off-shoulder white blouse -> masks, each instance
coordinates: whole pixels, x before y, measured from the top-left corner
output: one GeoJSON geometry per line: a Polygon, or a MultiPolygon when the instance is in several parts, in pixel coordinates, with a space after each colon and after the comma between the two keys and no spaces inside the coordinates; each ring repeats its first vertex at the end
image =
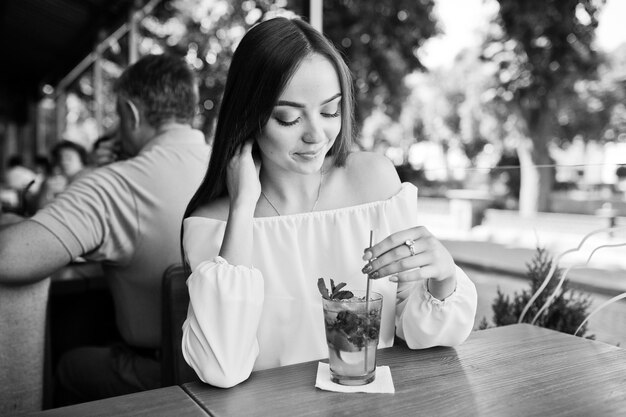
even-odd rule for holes
{"type": "MultiPolygon", "coordinates": [[[[363,251],[369,244],[369,231],[373,229],[376,242],[393,233],[420,224],[417,208],[417,188],[405,182],[398,194],[386,200],[341,209],[253,219],[253,268],[229,264],[218,255],[227,222],[198,217],[185,218],[183,244],[192,272],[187,282],[190,298],[187,318],[183,326],[182,348],[185,359],[204,382],[220,387],[231,387],[247,379],[252,371],[324,358],[328,357],[321,300],[317,287],[318,277],[347,283],[346,289],[366,289],[366,276],[361,273],[363,251]]],[[[457,287],[455,292],[444,301],[437,300],[428,293],[425,281],[398,285],[385,278],[371,281],[371,290],[384,294],[379,347],[392,347],[395,332],[412,348],[424,348],[440,345],[450,346],[462,343],[469,335],[473,327],[477,298],[475,286],[461,269],[457,267],[457,287]]]]}

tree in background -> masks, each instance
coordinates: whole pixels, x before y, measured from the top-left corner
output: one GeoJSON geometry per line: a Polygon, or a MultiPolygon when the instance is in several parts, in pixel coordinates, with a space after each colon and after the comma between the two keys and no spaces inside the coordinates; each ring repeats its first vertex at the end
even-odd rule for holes
{"type": "Polygon", "coordinates": [[[200,99],[198,119],[195,124],[211,138],[217,117],[229,67],[234,51],[240,40],[248,29],[258,22],[277,15],[290,16],[302,13],[303,1],[293,0],[246,0],[240,1],[218,0],[163,0],[152,16],[143,20],[142,29],[144,53],[152,51],[164,50],[182,55],[198,74],[200,99]]]}
{"type": "MultiPolygon", "coordinates": [[[[423,68],[417,55],[418,47],[436,32],[436,25],[432,13],[434,0],[415,1],[409,0],[396,0],[392,2],[359,2],[351,0],[324,1],[324,32],[344,54],[355,78],[357,96],[357,121],[358,125],[378,107],[393,119],[397,118],[408,91],[404,83],[404,77],[412,71],[423,68]]],[[[142,33],[147,40],[153,40],[163,49],[177,52],[184,55],[200,76],[200,124],[205,133],[210,134],[217,115],[228,69],[234,49],[245,32],[254,24],[277,15],[307,15],[308,2],[301,0],[247,0],[239,1],[217,0],[169,0],[161,3],[152,17],[142,22],[142,33]]]]}
{"type": "Polygon", "coordinates": [[[626,42],[605,57],[604,62],[600,69],[601,85],[609,96],[610,100],[613,105],[609,110],[610,115],[608,125],[603,135],[606,140],[619,140],[626,141],[626,42]]]}
{"type": "Polygon", "coordinates": [[[398,0],[383,2],[374,1],[370,2],[351,0],[325,0],[324,5],[324,32],[344,55],[356,81],[357,115],[357,126],[378,107],[393,120],[397,120],[409,91],[404,81],[405,76],[417,70],[425,70],[418,56],[418,50],[425,41],[438,33],[435,18],[433,14],[434,0],[398,0]]]}
{"type": "Polygon", "coordinates": [[[594,78],[599,60],[593,45],[598,13],[605,0],[498,0],[500,8],[483,51],[485,59],[495,64],[497,85],[494,91],[495,99],[504,102],[510,111],[509,121],[510,134],[518,136],[517,151],[521,166],[520,214],[531,215],[538,211],[550,211],[549,197],[554,181],[554,169],[542,169],[537,166],[552,164],[548,151],[548,144],[560,135],[559,108],[577,97],[576,85],[582,81],[594,78]]]}
{"type": "MultiPolygon", "coordinates": [[[[417,142],[426,141],[437,144],[441,149],[448,179],[461,177],[459,171],[465,168],[453,154],[450,159],[449,151],[461,151],[466,159],[466,164],[478,165],[485,169],[485,163],[490,159],[494,164],[503,147],[505,110],[502,105],[497,105],[488,93],[494,85],[492,74],[487,66],[480,58],[480,50],[471,47],[460,52],[450,67],[441,67],[420,73],[415,73],[407,78],[411,93],[404,103],[402,119],[410,119],[417,142]]],[[[464,175],[466,181],[475,183],[488,180],[487,170],[466,171],[464,175]]]]}
{"type": "MultiPolygon", "coordinates": [[[[424,71],[417,52],[424,42],[439,31],[432,14],[435,0],[374,2],[358,2],[354,0],[326,0],[324,4],[324,31],[344,54],[355,76],[358,127],[367,121],[359,139],[362,148],[384,151],[397,163],[408,163],[408,152],[417,141],[435,142],[443,152],[450,148],[455,156],[461,148],[473,165],[494,166],[498,154],[506,152],[516,141],[528,145],[533,152],[525,155],[547,158],[548,141],[564,147],[573,138],[609,141],[625,140],[626,127],[626,45],[613,53],[598,57],[590,48],[588,59],[581,64],[574,59],[588,40],[573,29],[585,21],[586,37],[596,26],[582,2],[514,2],[508,9],[519,7],[524,13],[500,11],[499,18],[484,49],[462,51],[452,67],[424,71]],[[502,29],[505,21],[522,38],[519,42],[502,29]],[[537,26],[534,19],[545,12],[554,17],[540,19],[537,26]],[[572,15],[566,4],[579,4],[572,15]],[[569,10],[565,17],[557,19],[563,9],[569,10]],[[589,70],[581,75],[577,67],[584,67],[589,70]],[[561,46],[563,35],[568,43],[561,46]],[[593,77],[598,62],[597,78],[593,77]],[[545,85],[557,86],[546,90],[545,85]]],[[[246,30],[257,22],[276,15],[307,15],[307,0],[162,0],[153,14],[140,21],[140,54],[170,51],[183,55],[200,75],[200,112],[195,124],[210,137],[218,111],[227,72],[234,49],[246,30]]],[[[104,126],[106,130],[115,124],[114,100],[108,87],[126,64],[127,50],[126,39],[111,45],[104,57],[104,126]]],[[[90,71],[71,87],[70,92],[84,102],[85,114],[94,119],[89,105],[95,98],[90,71]]],[[[447,166],[441,161],[439,172],[461,172],[456,161],[447,166]]],[[[482,175],[472,175],[475,186],[487,170],[477,170],[482,175]]],[[[547,199],[549,186],[544,188],[536,197],[547,199]]],[[[518,146],[520,153],[527,148],[518,146]]]]}

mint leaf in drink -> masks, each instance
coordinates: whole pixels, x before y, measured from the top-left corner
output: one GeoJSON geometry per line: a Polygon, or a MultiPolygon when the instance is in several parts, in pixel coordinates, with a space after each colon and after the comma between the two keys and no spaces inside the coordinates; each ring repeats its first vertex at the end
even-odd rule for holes
{"type": "Polygon", "coordinates": [[[330,279],[331,288],[330,295],[325,283],[324,278],[318,278],[318,288],[322,297],[326,299],[337,300],[346,300],[351,298],[355,295],[350,291],[342,290],[346,285],[346,283],[342,282],[336,285],[335,284],[333,279],[330,279]]]}
{"type": "Polygon", "coordinates": [[[340,283],[332,289],[332,293],[335,294],[339,292],[342,288],[346,286],[346,283],[342,283],[344,282],[340,283]]]}
{"type": "Polygon", "coordinates": [[[335,299],[339,300],[344,299],[349,299],[353,297],[354,296],[352,292],[348,291],[336,291],[331,295],[331,299],[335,299]]]}
{"type": "Polygon", "coordinates": [[[330,299],[329,293],[325,283],[324,278],[319,278],[317,283],[318,289],[320,293],[324,299],[330,299]]]}

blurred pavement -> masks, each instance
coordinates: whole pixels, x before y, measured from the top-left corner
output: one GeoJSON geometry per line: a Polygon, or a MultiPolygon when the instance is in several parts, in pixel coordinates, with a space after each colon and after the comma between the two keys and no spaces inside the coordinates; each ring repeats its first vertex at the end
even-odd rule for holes
{"type": "MultiPolygon", "coordinates": [[[[526,264],[530,262],[535,253],[534,249],[517,247],[499,243],[470,240],[446,240],[442,239],[442,243],[446,246],[459,266],[469,266],[476,269],[497,272],[516,277],[525,277],[527,269],[526,264]]],[[[626,269],[612,266],[603,268],[599,264],[594,267],[572,268],[566,277],[570,282],[570,287],[610,296],[614,296],[626,291],[626,269]]],[[[564,269],[573,264],[565,262],[562,264],[564,269]]],[[[622,256],[626,259],[626,247],[624,247],[622,256]]],[[[553,257],[557,255],[553,251],[549,251],[553,257]]]]}
{"type": "MultiPolygon", "coordinates": [[[[418,204],[420,220],[448,249],[459,266],[466,266],[481,270],[497,272],[514,277],[526,277],[526,264],[531,262],[538,244],[547,249],[549,254],[555,259],[565,252],[576,248],[590,231],[597,230],[597,226],[589,224],[589,216],[574,216],[551,214],[550,222],[540,221],[535,225],[526,221],[516,221],[485,223],[471,228],[460,225],[455,212],[444,207],[441,203],[433,204],[423,199],[418,204]]],[[[595,234],[587,239],[580,249],[564,255],[559,264],[564,271],[571,267],[567,275],[571,287],[610,296],[626,292],[626,246],[597,248],[601,245],[615,245],[626,244],[626,225],[618,221],[619,230],[611,235],[607,233],[595,234]]]]}

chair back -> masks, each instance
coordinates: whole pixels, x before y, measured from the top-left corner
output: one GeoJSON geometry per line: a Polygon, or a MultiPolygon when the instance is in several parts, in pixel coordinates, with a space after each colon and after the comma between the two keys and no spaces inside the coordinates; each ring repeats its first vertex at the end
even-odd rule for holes
{"type": "Polygon", "coordinates": [[[165,270],[162,282],[162,335],[161,352],[162,374],[162,386],[180,385],[187,382],[200,381],[195,372],[185,361],[182,352],[182,326],[186,318],[189,301],[189,295],[186,283],[187,275],[184,270],[182,264],[172,264],[165,270]]]}
{"type": "Polygon", "coordinates": [[[33,284],[16,286],[0,285],[0,415],[4,415],[38,411],[42,410],[44,390],[44,367],[47,309],[49,293],[50,279],[48,278],[33,284]]]}
{"type": "MultiPolygon", "coordinates": [[[[576,246],[559,254],[555,258],[543,282],[531,297],[522,311],[517,323],[522,323],[525,316],[529,311],[532,305],[546,288],[558,269],[563,258],[567,256],[577,256],[576,260],[564,270],[554,288],[532,319],[531,324],[535,324],[541,315],[547,313],[551,304],[560,293],[564,282],[567,276],[572,269],[586,267],[590,262],[594,256],[608,249],[617,249],[621,252],[626,245],[626,226],[611,225],[610,227],[598,229],[591,232],[584,236],[576,246]]],[[[626,298],[626,292],[623,292],[604,302],[585,317],[573,334],[577,335],[581,330],[585,331],[589,319],[597,313],[612,304],[618,301],[626,298]]],[[[623,259],[620,253],[619,257],[623,259]]]]}

